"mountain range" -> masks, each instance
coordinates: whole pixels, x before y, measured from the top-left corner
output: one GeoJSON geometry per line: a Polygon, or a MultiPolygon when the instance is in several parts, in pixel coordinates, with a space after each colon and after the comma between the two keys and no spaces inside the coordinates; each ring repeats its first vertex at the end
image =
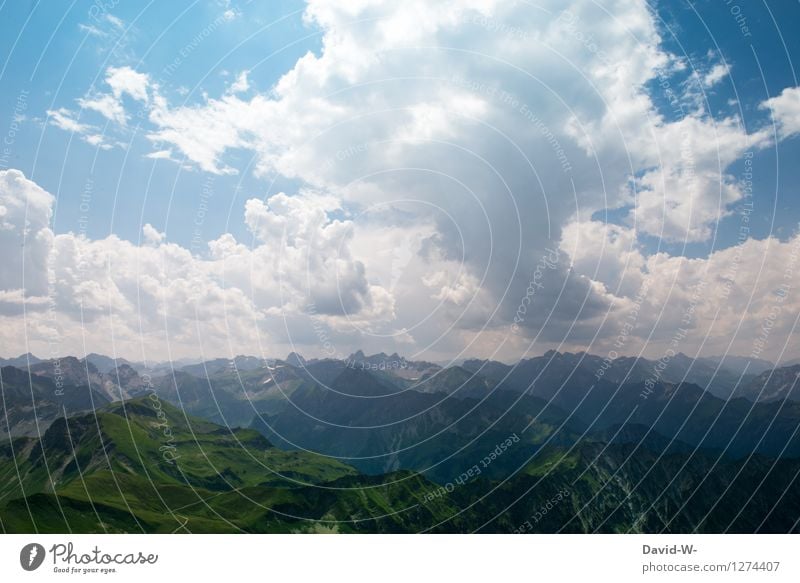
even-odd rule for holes
{"type": "Polygon", "coordinates": [[[797,532],[800,519],[800,399],[794,401],[800,366],[772,367],[745,359],[694,359],[678,354],[667,362],[625,357],[611,360],[592,355],[552,352],[511,365],[478,359],[448,366],[383,354],[367,356],[360,351],[345,359],[306,359],[295,353],[284,359],[240,358],[146,366],[98,355],[41,360],[26,354],[0,369],[3,399],[0,420],[0,523],[5,532],[797,532]]]}

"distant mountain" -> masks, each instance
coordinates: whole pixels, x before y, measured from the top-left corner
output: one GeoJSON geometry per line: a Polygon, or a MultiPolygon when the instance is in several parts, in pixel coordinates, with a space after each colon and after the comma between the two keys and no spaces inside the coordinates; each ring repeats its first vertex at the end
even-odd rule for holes
{"type": "Polygon", "coordinates": [[[133,363],[123,358],[113,358],[95,353],[90,353],[84,359],[93,365],[96,370],[102,373],[108,373],[117,368],[117,366],[124,364],[129,366],[133,363]]]}
{"type": "Polygon", "coordinates": [[[19,368],[26,368],[30,365],[37,364],[43,361],[39,358],[30,353],[26,353],[17,357],[5,359],[0,357],[0,367],[11,366],[19,368]]]}
{"type": "MultiPolygon", "coordinates": [[[[516,367],[494,362],[468,361],[461,367],[436,370],[415,380],[400,378],[385,370],[352,366],[352,361],[326,360],[309,361],[300,369],[280,360],[270,367],[239,372],[223,369],[205,379],[183,372],[154,379],[160,397],[200,417],[229,426],[252,425],[280,447],[316,451],[341,458],[370,474],[399,469],[427,471],[442,450],[470,452],[481,431],[487,431],[486,440],[499,439],[524,427],[533,419],[539,444],[552,434],[564,444],[583,432],[608,435],[609,428],[632,424],[649,427],[666,438],[709,450],[724,449],[734,458],[754,452],[767,455],[800,456],[800,444],[793,431],[800,419],[800,404],[793,402],[779,409],[768,403],[755,404],[742,398],[719,399],[695,384],[654,381],[652,377],[621,383],[626,378],[641,377],[649,365],[642,359],[626,359],[611,363],[601,380],[583,362],[599,363],[588,355],[550,353],[544,357],[521,361],[516,367]],[[536,416],[546,412],[544,420],[536,416]]],[[[428,471],[427,476],[439,481],[449,478],[458,464],[445,462],[428,471]]]]}
{"type": "Polygon", "coordinates": [[[775,364],[770,361],[758,358],[728,355],[720,356],[705,357],[698,359],[714,366],[718,365],[734,374],[741,374],[746,373],[752,375],[757,375],[767,370],[774,368],[775,364]]]}
{"type": "Polygon", "coordinates": [[[491,379],[502,389],[523,392],[549,400],[563,392],[565,384],[577,385],[582,393],[596,381],[595,375],[601,362],[599,358],[584,354],[560,353],[551,351],[540,357],[525,359],[514,365],[507,365],[499,362],[470,360],[464,362],[463,368],[491,379]],[[598,359],[595,368],[588,359],[598,359]]]}
{"type": "Polygon", "coordinates": [[[743,387],[740,394],[751,401],[766,402],[779,401],[785,399],[790,399],[794,401],[800,401],[800,364],[791,366],[777,368],[763,372],[743,387]]]}
{"type": "Polygon", "coordinates": [[[138,378],[138,373],[128,365],[120,365],[119,369],[113,369],[107,373],[102,373],[89,360],[80,360],[75,357],[68,356],[55,359],[42,361],[30,367],[31,374],[40,377],[48,378],[57,383],[69,384],[77,387],[85,386],[104,395],[108,401],[125,399],[134,395],[141,389],[143,384],[138,378]],[[119,375],[117,371],[123,371],[119,375]]]}
{"type": "Polygon", "coordinates": [[[56,380],[57,378],[63,381],[76,386],[87,385],[93,381],[98,383],[102,382],[99,370],[91,362],[87,362],[71,356],[61,358],[41,361],[37,364],[31,365],[29,369],[31,374],[56,380]]]}
{"type": "Polygon", "coordinates": [[[302,367],[306,364],[306,360],[302,356],[295,352],[291,352],[285,359],[286,363],[291,366],[298,367],[302,367]]]}
{"type": "MultiPolygon", "coordinates": [[[[239,356],[232,360],[218,359],[178,369],[152,370],[149,388],[134,365],[124,363],[103,373],[92,361],[105,366],[118,361],[94,354],[82,361],[72,356],[37,362],[29,367],[32,375],[76,387],[84,386],[104,396],[104,402],[131,398],[152,387],[159,396],[193,414],[224,425],[250,425],[254,418],[270,418],[297,407],[293,394],[302,388],[297,397],[305,397],[318,389],[329,389],[343,397],[389,397],[399,411],[414,411],[420,394],[448,395],[454,399],[482,399],[494,393],[508,391],[541,399],[559,409],[571,413],[571,423],[579,422],[595,432],[626,421],[649,424],[657,419],[666,435],[673,436],[674,427],[663,429],[663,424],[677,415],[681,420],[691,413],[696,426],[710,430],[707,442],[720,443],[726,433],[719,427],[738,418],[755,431],[754,416],[746,414],[750,406],[735,399],[725,405],[738,382],[735,397],[756,398],[765,382],[769,382],[761,400],[767,402],[788,396],[792,400],[798,393],[789,391],[793,374],[781,368],[774,375],[748,376],[729,382],[712,359],[691,359],[679,353],[659,368],[654,361],[624,356],[610,361],[585,353],[560,353],[555,351],[511,365],[490,361],[472,360],[444,369],[433,363],[408,361],[396,354],[379,353],[368,356],[359,350],[346,360],[324,359],[305,360],[297,354],[284,361],[263,361],[255,357],[239,356]],[[706,399],[701,390],[687,399],[674,400],[671,386],[693,385],[682,378],[703,380],[721,400],[706,399]],[[699,420],[696,405],[701,399],[711,415],[699,420]],[[643,383],[656,393],[649,401],[641,397],[643,383]],[[663,395],[668,395],[669,410],[675,415],[663,415],[663,395]],[[287,361],[302,362],[303,366],[293,366],[287,361]],[[719,379],[727,388],[720,390],[719,379]]],[[[343,410],[352,416],[343,418],[343,425],[354,423],[362,407],[333,400],[325,414],[336,416],[343,410]]],[[[794,410],[790,406],[780,412],[777,427],[794,410]]],[[[696,434],[690,441],[695,444],[701,436],[696,434]]],[[[741,441],[742,452],[749,446],[741,441]]]]}
{"type": "MultiPolygon", "coordinates": [[[[620,383],[642,382],[649,378],[672,383],[688,382],[696,384],[722,398],[726,398],[761,373],[772,368],[770,361],[735,356],[692,358],[680,353],[666,359],[659,367],[659,362],[642,358],[624,356],[610,360],[592,354],[549,351],[542,356],[522,360],[514,365],[468,358],[461,367],[471,372],[480,371],[481,376],[496,383],[502,382],[505,389],[526,391],[534,380],[541,387],[547,385],[556,393],[558,386],[566,380],[588,382],[592,379],[620,383]]],[[[318,370],[345,367],[360,368],[384,375],[402,387],[416,386],[417,390],[430,392],[421,381],[437,378],[435,373],[443,368],[437,364],[425,361],[411,361],[397,354],[380,353],[369,355],[360,350],[343,360],[325,359],[306,359],[294,351],[281,363],[301,369],[316,366],[318,370]]],[[[86,382],[98,382],[97,378],[92,379],[91,374],[109,375],[120,365],[128,365],[140,374],[147,372],[152,376],[168,375],[174,370],[181,370],[199,378],[218,376],[227,372],[240,373],[266,369],[268,362],[261,358],[240,355],[232,359],[220,358],[199,362],[184,359],[169,363],[139,363],[92,353],[83,359],[91,365],[82,374],[86,382]]],[[[62,367],[72,367],[77,359],[73,357],[44,361],[32,355],[24,355],[0,362],[21,368],[27,368],[29,357],[32,366],[47,362],[63,361],[62,367]]],[[[330,375],[323,375],[323,384],[333,379],[330,375]]],[[[110,389],[106,383],[103,388],[107,393],[110,389]]]]}
{"type": "Polygon", "coordinates": [[[7,366],[0,369],[0,381],[2,381],[2,400],[0,400],[0,437],[32,436],[44,433],[53,421],[60,417],[101,407],[109,403],[109,399],[103,394],[86,386],[76,386],[66,383],[59,383],[45,376],[35,375],[14,367],[7,366]]]}
{"type": "Polygon", "coordinates": [[[476,371],[512,390],[523,391],[528,390],[534,382],[540,396],[556,393],[562,384],[578,382],[587,386],[596,381],[604,381],[620,384],[642,382],[649,380],[676,383],[686,382],[696,384],[721,398],[727,398],[739,386],[753,378],[755,373],[741,378],[741,373],[712,363],[705,359],[693,359],[681,353],[659,362],[637,357],[619,357],[615,359],[607,359],[586,353],[564,353],[549,351],[542,356],[522,360],[513,366],[494,361],[466,360],[463,365],[467,370],[476,371]]]}
{"type": "MultiPolygon", "coordinates": [[[[725,401],[690,383],[628,383],[621,385],[605,381],[590,382],[583,377],[564,379],[561,383],[535,381],[525,396],[461,368],[446,369],[431,383],[419,384],[432,392],[394,388],[372,372],[345,368],[333,382],[325,386],[309,382],[300,383],[288,399],[292,405],[259,415],[252,425],[281,447],[306,449],[346,459],[365,472],[376,473],[394,469],[425,471],[438,452],[426,449],[429,443],[437,450],[454,451],[472,447],[474,439],[480,439],[478,448],[487,446],[479,434],[486,430],[488,441],[522,430],[531,422],[540,443],[554,433],[563,444],[586,432],[608,435],[609,428],[635,424],[645,426],[667,439],[709,450],[723,450],[734,459],[756,452],[770,456],[800,457],[800,434],[794,430],[800,423],[800,402],[788,402],[782,406],[771,403],[754,403],[741,397],[725,401]]],[[[439,481],[447,479],[453,467],[445,462],[425,474],[439,481]]]]}
{"type": "Polygon", "coordinates": [[[389,374],[403,379],[412,380],[418,379],[425,375],[429,375],[441,369],[440,365],[425,361],[410,361],[396,353],[389,355],[383,352],[367,356],[363,351],[359,350],[345,359],[345,363],[349,366],[356,368],[389,374]]]}
{"type": "Polygon", "coordinates": [[[791,400],[800,366],[774,369],[749,380],[733,398],[719,398],[695,384],[664,379],[695,367],[712,375],[719,363],[699,362],[679,356],[654,380],[651,360],[624,357],[608,363],[589,354],[551,353],[513,365],[473,360],[447,368],[407,364],[407,376],[377,365],[397,355],[354,355],[353,360],[311,359],[298,368],[285,361],[256,363],[246,357],[217,368],[207,362],[202,376],[178,369],[145,382],[134,366],[122,363],[103,373],[90,361],[70,357],[0,370],[4,407],[0,414],[0,476],[0,515],[5,532],[721,532],[796,532],[800,523],[800,435],[800,401],[791,400]]]}
{"type": "MultiPolygon", "coordinates": [[[[291,395],[291,406],[274,415],[262,415],[254,420],[252,425],[280,447],[314,451],[339,458],[367,473],[381,473],[402,469],[418,471],[441,483],[457,477],[466,461],[493,449],[496,444],[517,433],[528,444],[537,446],[549,437],[558,442],[574,442],[583,425],[566,421],[567,414],[541,400],[504,391],[485,395],[483,400],[473,397],[455,398],[445,393],[433,393],[396,389],[369,371],[347,368],[327,387],[304,382],[291,395]]],[[[528,448],[517,448],[496,464],[492,472],[520,463],[520,457],[528,448]]]]}
{"type": "Polygon", "coordinates": [[[111,380],[121,387],[130,395],[134,395],[146,389],[147,385],[140,375],[138,371],[129,364],[121,364],[107,374],[111,380]]]}
{"type": "Polygon", "coordinates": [[[788,402],[783,408],[767,403],[756,404],[744,398],[720,399],[696,384],[658,380],[652,375],[640,378],[641,359],[630,359],[623,363],[612,362],[600,380],[584,366],[585,355],[551,354],[552,362],[539,358],[522,361],[515,367],[478,361],[468,362],[464,365],[479,371],[488,371],[496,377],[498,389],[520,391],[552,402],[563,410],[568,411],[594,431],[602,431],[613,425],[636,423],[651,427],[662,435],[704,448],[728,448],[728,453],[735,457],[756,451],[768,455],[800,456],[800,435],[795,435],[795,429],[800,422],[800,402],[788,402]],[[619,384],[627,376],[629,381],[619,384]]]}
{"type": "Polygon", "coordinates": [[[237,371],[250,371],[265,367],[265,360],[256,357],[239,355],[233,359],[219,358],[206,361],[196,364],[192,364],[181,367],[180,370],[201,378],[211,375],[226,371],[236,372],[237,371]]]}
{"type": "Polygon", "coordinates": [[[462,367],[455,366],[445,369],[437,369],[427,373],[416,382],[409,385],[410,389],[422,392],[447,394],[463,398],[468,397],[481,398],[490,394],[496,383],[483,376],[473,373],[462,367]]]}

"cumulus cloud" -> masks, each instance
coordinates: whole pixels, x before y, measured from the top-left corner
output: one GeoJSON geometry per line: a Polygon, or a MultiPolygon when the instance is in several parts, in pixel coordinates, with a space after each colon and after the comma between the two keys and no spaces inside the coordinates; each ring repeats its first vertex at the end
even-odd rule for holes
{"type": "MultiPolygon", "coordinates": [[[[366,282],[364,265],[351,255],[352,223],[328,216],[340,206],[335,199],[308,192],[292,198],[280,193],[264,201],[252,199],[246,203],[245,220],[256,244],[246,247],[227,234],[209,243],[209,252],[201,257],[166,240],[166,235],[147,223],[142,228],[144,243],[140,246],[112,235],[95,241],[72,233],[54,235],[49,227],[54,198],[16,170],[0,171],[0,245],[10,257],[0,268],[0,313],[9,316],[20,312],[23,304],[32,312],[52,304],[54,313],[31,314],[25,324],[31,343],[45,346],[55,332],[72,351],[80,350],[80,335],[86,333],[97,347],[107,346],[110,331],[130,350],[137,350],[136,342],[155,342],[161,349],[172,342],[180,355],[203,340],[212,354],[223,352],[232,337],[239,350],[258,345],[260,336],[273,347],[272,327],[282,326],[282,319],[305,318],[310,310],[333,326],[351,320],[374,323],[392,318],[392,297],[379,285],[366,282]]],[[[8,334],[19,333],[20,320],[6,327],[8,334]]]]}
{"type": "MultiPolygon", "coordinates": [[[[247,201],[243,217],[255,243],[249,247],[227,234],[210,243],[208,259],[183,258],[195,273],[169,280],[177,302],[190,289],[205,290],[194,280],[214,282],[205,300],[229,302],[258,323],[273,318],[301,318],[311,304],[318,317],[349,341],[362,332],[391,335],[449,354],[465,348],[489,350],[503,340],[517,356],[538,341],[576,345],[600,341],[609,334],[656,269],[692,282],[689,261],[660,253],[649,257],[638,243],[644,235],[675,243],[707,241],[744,193],[733,165],[744,156],[772,143],[766,127],[747,131],[737,116],[711,116],[693,89],[676,79],[688,62],[664,49],[655,17],[647,3],[631,1],[510,3],[491,0],[333,2],[309,0],[304,19],[322,33],[321,50],[302,56],[268,93],[253,91],[244,72],[224,93],[190,104],[172,104],[146,74],[126,67],[108,69],[106,81],[117,104],[128,98],[147,106],[146,136],[153,144],[152,158],[181,159],[210,174],[238,174],[237,149],[253,152],[257,177],[279,174],[302,185],[297,192],[247,201]],[[563,257],[548,270],[513,338],[507,334],[542,260],[558,247],[563,257]],[[388,224],[364,209],[395,203],[394,221],[388,224]],[[616,209],[621,225],[598,224],[593,215],[616,209]],[[391,258],[379,251],[394,244],[391,258]]],[[[794,88],[767,102],[786,136],[797,131],[794,88]]],[[[718,64],[694,80],[701,89],[718,83],[728,71],[718,64]]],[[[150,233],[146,253],[185,253],[150,233]]],[[[105,286],[86,282],[81,292],[95,298],[105,286]]],[[[116,110],[92,108],[108,118],[123,119],[116,110]]],[[[113,297],[125,305],[128,283],[113,297]]],[[[723,256],[714,254],[704,264],[719,266],[723,256]]],[[[285,337],[308,335],[292,328],[285,337]]],[[[75,120],[62,116],[65,130],[75,120]]],[[[96,244],[75,240],[75,248],[96,244]]]]}
{"type": "MultiPolygon", "coordinates": [[[[784,242],[772,237],[762,240],[748,239],[735,246],[713,252],[706,258],[691,259],[660,252],[645,257],[637,247],[635,234],[630,228],[591,221],[581,226],[573,225],[566,229],[562,247],[567,252],[576,254],[575,271],[601,282],[613,295],[613,303],[601,333],[593,344],[595,352],[612,349],[625,328],[625,345],[615,347],[618,353],[631,353],[646,345],[648,354],[658,356],[670,349],[675,350],[674,339],[680,334],[679,349],[688,353],[720,354],[728,352],[762,357],[779,353],[795,335],[793,328],[800,305],[800,298],[794,293],[800,280],[800,229],[784,242]]],[[[796,345],[789,345],[789,352],[796,350],[796,345]]]]}
{"type": "MultiPolygon", "coordinates": [[[[54,199],[51,195],[32,182],[26,179],[22,173],[14,169],[0,171],[0,247],[3,251],[4,259],[0,265],[0,286],[4,291],[16,293],[21,289],[26,295],[45,295],[47,288],[47,260],[52,243],[53,234],[49,227],[54,199]]],[[[5,301],[11,301],[11,296],[7,296],[5,301]]]]}
{"type": "Polygon", "coordinates": [[[145,155],[148,159],[163,159],[172,160],[172,151],[168,149],[166,150],[159,150],[151,152],[145,155]]]}
{"type": "Polygon", "coordinates": [[[160,232],[148,223],[143,226],[142,232],[144,239],[146,243],[155,245],[161,243],[165,240],[166,236],[165,234],[160,232]]]}
{"type": "MultiPolygon", "coordinates": [[[[71,132],[90,145],[105,150],[111,149],[112,145],[108,143],[103,134],[101,134],[99,129],[92,125],[79,122],[73,112],[64,108],[60,108],[57,110],[48,110],[47,113],[49,124],[60,129],[71,132]]],[[[124,121],[124,112],[120,110],[118,121],[124,121]]],[[[109,110],[109,115],[114,116],[109,110]]],[[[89,108],[95,109],[94,105],[89,108]]],[[[98,104],[97,107],[103,107],[98,104]]]]}
{"type": "Polygon", "coordinates": [[[790,87],[783,90],[780,95],[769,99],[765,101],[762,107],[771,111],[773,116],[779,127],[781,134],[786,137],[793,136],[800,132],[800,88],[796,87],[790,87]]]}
{"type": "Polygon", "coordinates": [[[372,306],[373,294],[379,291],[368,284],[363,263],[353,258],[349,248],[354,229],[350,221],[330,218],[329,214],[339,208],[339,202],[332,197],[302,191],[299,195],[290,197],[283,193],[274,195],[264,202],[253,198],[246,203],[245,222],[261,244],[254,251],[254,259],[273,275],[268,281],[259,280],[259,290],[268,295],[273,288],[288,294],[282,302],[283,309],[301,311],[311,303],[318,314],[337,315],[357,314],[365,307],[372,306]]]}
{"type": "MultiPolygon", "coordinates": [[[[127,126],[128,118],[123,98],[127,96],[135,101],[148,104],[151,87],[149,76],[138,72],[127,66],[122,67],[109,67],[106,71],[104,83],[110,88],[112,92],[93,91],[76,101],[82,110],[97,113],[107,120],[123,129],[127,126]]],[[[57,128],[77,134],[89,144],[104,149],[111,149],[113,146],[95,126],[77,121],[75,113],[66,108],[47,111],[49,123],[57,128]]]]}
{"type": "Polygon", "coordinates": [[[707,88],[712,87],[727,76],[728,76],[730,72],[729,65],[722,63],[718,63],[711,68],[711,70],[706,73],[703,78],[703,85],[707,88]]]}
{"type": "Polygon", "coordinates": [[[711,236],[715,225],[724,217],[731,214],[732,205],[744,197],[744,192],[736,176],[726,172],[732,163],[749,151],[757,150],[769,144],[769,132],[765,129],[749,135],[744,132],[738,120],[730,119],[719,121],[701,119],[695,116],[688,116],[681,120],[660,127],[654,144],[650,146],[659,165],[651,170],[646,170],[635,182],[637,201],[629,216],[642,232],[671,241],[705,241],[711,236]]]}
{"type": "Polygon", "coordinates": [[[242,71],[237,77],[235,81],[233,82],[229,88],[229,93],[238,93],[247,92],[250,87],[248,77],[249,71],[242,71]]]}
{"type": "MultiPolygon", "coordinates": [[[[652,14],[645,3],[610,2],[604,8],[578,2],[565,11],[553,1],[549,18],[539,18],[525,5],[459,2],[423,11],[418,5],[374,2],[344,6],[320,0],[310,1],[305,19],[324,30],[322,54],[306,54],[277,84],[273,94],[243,99],[229,94],[199,105],[154,110],[152,140],[171,144],[207,172],[235,173],[224,160],[227,151],[241,147],[256,152],[259,172],[275,171],[339,193],[347,203],[362,204],[408,192],[451,211],[455,200],[461,201],[454,211],[457,227],[471,232],[464,258],[473,277],[489,268],[494,294],[499,298],[509,283],[519,290],[538,252],[548,241],[545,232],[557,240],[561,226],[574,219],[574,186],[580,211],[587,216],[600,209],[630,206],[628,219],[641,233],[672,241],[707,241],[715,226],[744,195],[736,179],[726,169],[747,151],[769,144],[768,132],[747,133],[737,117],[715,119],[702,110],[692,109],[673,122],[660,112],[646,86],[656,80],[668,86],[670,71],[680,69],[680,59],[664,51],[652,14]],[[432,159],[440,172],[386,171],[399,168],[429,168],[432,159]],[[461,46],[469,38],[470,55],[437,47],[461,46]],[[497,261],[492,251],[519,261],[497,261]],[[592,45],[585,43],[591,26],[592,45]]],[[[441,224],[443,246],[457,247],[453,229],[441,224]]],[[[703,80],[709,85],[728,70],[715,65],[703,80]]],[[[685,99],[674,80],[673,99],[685,99]]]]}
{"type": "Polygon", "coordinates": [[[581,223],[571,223],[564,227],[560,247],[571,259],[573,268],[579,273],[589,277],[594,281],[602,283],[605,289],[617,296],[633,297],[642,286],[642,271],[646,261],[639,247],[637,236],[633,229],[622,226],[604,223],[600,221],[588,221],[581,223]]]}
{"type": "Polygon", "coordinates": [[[127,123],[127,117],[124,108],[118,99],[111,95],[101,95],[93,98],[85,98],[79,99],[78,103],[82,108],[96,111],[111,121],[124,125],[127,123]]]}
{"type": "Polygon", "coordinates": [[[57,110],[48,110],[47,112],[49,123],[63,130],[79,134],[87,134],[95,129],[92,126],[78,122],[74,117],[74,113],[64,108],[60,108],[57,110]]]}
{"type": "Polygon", "coordinates": [[[109,67],[106,72],[106,77],[105,81],[110,87],[112,91],[112,95],[118,100],[122,98],[126,94],[136,101],[148,102],[148,88],[150,83],[148,75],[136,71],[130,67],[125,66],[123,67],[109,67]]]}

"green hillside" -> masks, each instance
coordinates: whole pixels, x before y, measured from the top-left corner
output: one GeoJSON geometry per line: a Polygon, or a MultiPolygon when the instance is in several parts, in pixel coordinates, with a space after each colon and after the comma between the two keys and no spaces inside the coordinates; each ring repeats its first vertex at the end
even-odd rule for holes
{"type": "Polygon", "coordinates": [[[486,448],[452,458],[450,468],[462,477],[437,484],[409,469],[369,476],[336,460],[303,451],[282,451],[253,429],[232,429],[190,416],[152,395],[108,405],[95,413],[57,419],[40,440],[24,436],[0,447],[0,531],[9,533],[178,532],[205,533],[248,532],[722,532],[796,532],[800,513],[800,461],[755,455],[740,460],[654,434],[644,426],[627,426],[608,434],[596,434],[569,444],[536,444],[520,429],[521,437],[493,457],[486,448]],[[482,468],[478,473],[465,474],[471,467],[482,468]]]}
{"type": "MultiPolygon", "coordinates": [[[[374,530],[392,532],[412,529],[423,520],[415,496],[434,487],[422,477],[405,472],[374,478],[359,476],[353,468],[335,460],[310,453],[281,451],[253,429],[230,429],[188,416],[173,406],[150,397],[143,397],[110,405],[96,413],[56,420],[41,440],[21,438],[0,450],[1,497],[5,503],[0,512],[4,532],[150,532],[333,531],[374,530]]],[[[422,511],[429,516],[439,507],[442,519],[451,513],[445,502],[422,511]]]]}

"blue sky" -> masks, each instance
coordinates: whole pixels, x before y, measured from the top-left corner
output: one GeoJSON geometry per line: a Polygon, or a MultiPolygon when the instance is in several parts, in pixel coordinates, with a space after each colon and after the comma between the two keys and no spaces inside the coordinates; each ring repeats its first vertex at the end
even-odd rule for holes
{"type": "MultiPolygon", "coordinates": [[[[81,194],[85,192],[87,181],[93,180],[93,195],[87,235],[98,238],[112,232],[131,241],[140,239],[142,223],[149,222],[164,230],[168,217],[193,213],[205,178],[200,172],[181,171],[177,165],[142,158],[153,149],[141,133],[130,132],[119,136],[130,148],[101,151],[65,133],[42,125],[47,110],[65,106],[70,107],[94,85],[102,85],[104,68],[127,65],[150,72],[160,83],[166,96],[188,103],[202,101],[202,92],[221,93],[233,73],[251,69],[251,85],[266,91],[308,50],[319,50],[320,32],[302,23],[303,2],[244,3],[233,6],[224,3],[195,1],[146,4],[123,2],[76,2],[63,14],[41,3],[7,2],[2,8],[0,54],[6,55],[0,104],[3,111],[13,111],[20,94],[26,90],[26,121],[16,135],[11,166],[20,169],[57,197],[55,232],[78,231],[81,194]],[[196,39],[207,26],[213,30],[206,38],[196,39]],[[226,9],[236,12],[232,20],[224,20],[226,9]]],[[[239,229],[243,197],[230,198],[237,188],[266,195],[269,185],[244,174],[235,178],[216,177],[215,189],[227,195],[212,197],[208,236],[239,229]],[[225,219],[233,206],[237,219],[227,225],[225,219]]],[[[191,223],[175,219],[169,222],[169,238],[188,245],[192,236],[191,223]]],[[[100,117],[86,111],[87,119],[100,117]]]]}
{"type": "MultiPolygon", "coordinates": [[[[321,328],[342,354],[366,346],[436,359],[480,355],[511,359],[552,348],[605,352],[645,292],[649,306],[627,351],[661,356],[682,313],[691,313],[694,332],[682,348],[688,353],[752,352],[753,334],[775,308],[774,291],[792,276],[800,208],[797,202],[800,96],[793,60],[800,52],[800,4],[793,2],[744,3],[731,0],[672,3],[631,0],[514,2],[456,0],[430,7],[423,2],[243,2],[220,0],[135,3],[122,0],[93,0],[52,7],[39,2],[0,3],[0,129],[7,138],[0,161],[9,252],[17,255],[0,290],[0,312],[10,340],[22,334],[35,346],[49,346],[42,333],[64,335],[62,351],[107,347],[111,323],[126,355],[153,345],[182,356],[204,351],[321,354],[321,328]],[[531,273],[554,248],[562,254],[533,301],[529,294],[531,273]],[[701,310],[692,292],[703,282],[714,282],[701,310]],[[522,319],[519,306],[529,300],[537,306],[522,319]],[[88,336],[87,322],[104,323],[88,336]]],[[[769,357],[796,349],[793,322],[787,316],[769,340],[769,357]]]]}
{"type": "MultiPolygon", "coordinates": [[[[770,113],[758,108],[759,103],[780,93],[785,87],[797,85],[796,57],[800,52],[800,38],[792,32],[791,23],[797,23],[800,18],[800,4],[791,2],[748,3],[706,0],[689,5],[682,3],[654,3],[665,28],[664,45],[677,52],[688,54],[699,63],[704,62],[710,50],[720,54],[731,67],[730,78],[706,94],[712,112],[720,114],[742,111],[745,124],[752,128],[770,124],[770,113]]],[[[792,162],[800,157],[800,140],[795,138],[780,143],[777,149],[766,149],[757,153],[754,159],[754,205],[759,212],[752,225],[753,235],[761,239],[775,233],[783,238],[791,235],[800,217],[800,206],[792,203],[800,177],[800,168],[792,162]]],[[[737,217],[722,219],[719,228],[719,245],[727,246],[736,240],[738,225],[737,217]]],[[[706,244],[693,251],[704,255],[709,249],[706,244]]]]}
{"type": "MultiPolygon", "coordinates": [[[[34,2],[6,2],[2,8],[0,54],[4,54],[0,108],[13,112],[19,93],[28,91],[26,121],[17,133],[11,166],[21,169],[58,198],[56,232],[78,230],[79,198],[92,178],[94,194],[87,234],[96,238],[112,232],[126,239],[139,240],[141,224],[147,222],[167,231],[169,239],[188,246],[194,233],[187,221],[166,219],[193,213],[204,181],[203,173],[181,170],[175,165],[142,158],[153,148],[142,134],[121,136],[130,140],[130,149],[103,152],[53,128],[41,127],[46,110],[71,105],[94,85],[100,85],[105,67],[127,65],[148,72],[161,83],[164,94],[187,104],[202,100],[202,93],[220,94],[236,72],[249,69],[252,86],[266,92],[306,51],[320,51],[321,32],[302,20],[303,2],[236,3],[187,1],[152,4],[101,2],[75,2],[63,13],[34,2]],[[192,41],[208,25],[214,28],[206,40],[192,41]],[[215,26],[226,10],[234,10],[236,17],[215,26]],[[188,57],[180,58],[180,49],[189,50],[188,57]],[[91,33],[87,26],[102,32],[103,36],[91,33]]],[[[693,9],[680,3],[655,3],[666,47],[690,57],[698,68],[706,65],[710,50],[720,54],[731,67],[731,76],[706,94],[713,112],[736,112],[741,105],[747,125],[769,124],[769,112],[758,110],[758,103],[797,83],[792,57],[800,52],[800,38],[787,28],[778,36],[775,23],[800,22],[800,5],[791,2],[753,3],[742,10],[751,36],[744,37],[729,4],[709,0],[695,3],[693,9]]],[[[772,233],[787,238],[800,218],[800,205],[791,205],[800,176],[800,167],[792,162],[800,157],[800,140],[792,139],[757,153],[754,194],[758,216],[753,225],[753,235],[762,239],[772,233]]],[[[289,181],[254,180],[250,172],[234,177],[215,177],[215,190],[226,193],[211,200],[213,218],[205,224],[209,238],[227,231],[242,235],[241,209],[247,196],[298,186],[289,181]]],[[[721,220],[717,248],[735,242],[739,223],[732,217],[721,220]]],[[[705,255],[711,249],[710,243],[687,245],[686,255],[705,255]]],[[[245,169],[249,158],[242,154],[238,167],[245,169]]],[[[683,251],[683,245],[668,245],[671,252],[683,251]]],[[[663,112],[670,115],[670,108],[663,102],[663,112]]],[[[652,92],[657,103],[659,91],[652,92]]]]}

